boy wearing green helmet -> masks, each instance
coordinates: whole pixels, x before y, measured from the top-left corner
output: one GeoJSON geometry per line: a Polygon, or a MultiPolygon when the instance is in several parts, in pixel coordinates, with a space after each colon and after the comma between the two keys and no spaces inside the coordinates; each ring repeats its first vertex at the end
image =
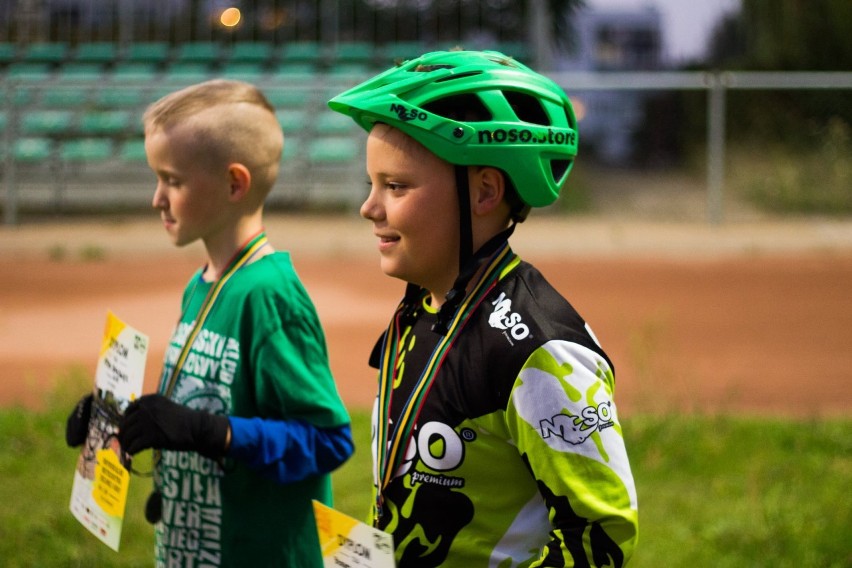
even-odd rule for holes
{"type": "Polygon", "coordinates": [[[374,418],[374,525],[393,534],[399,567],[554,566],[623,566],[629,559],[636,543],[638,523],[636,493],[613,398],[613,366],[584,320],[535,268],[513,254],[507,238],[531,208],[552,204],[569,174],[577,148],[576,123],[568,96],[554,82],[498,52],[433,52],[389,70],[331,99],[330,108],[350,116],[368,132],[366,165],[371,188],[360,214],[373,223],[384,273],[407,282],[405,295],[371,356],[371,363],[380,370],[374,418]]]}

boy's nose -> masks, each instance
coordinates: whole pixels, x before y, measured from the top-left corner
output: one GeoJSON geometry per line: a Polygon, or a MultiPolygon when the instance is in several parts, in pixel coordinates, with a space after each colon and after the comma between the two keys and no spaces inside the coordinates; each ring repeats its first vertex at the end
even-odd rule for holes
{"type": "Polygon", "coordinates": [[[152,207],[156,209],[165,209],[167,201],[166,200],[164,194],[161,190],[160,185],[158,184],[153,195],[152,200],[152,207]]]}
{"type": "Polygon", "coordinates": [[[380,217],[380,206],[375,196],[375,192],[371,189],[370,193],[362,204],[359,211],[360,215],[365,219],[373,221],[380,217]]]}

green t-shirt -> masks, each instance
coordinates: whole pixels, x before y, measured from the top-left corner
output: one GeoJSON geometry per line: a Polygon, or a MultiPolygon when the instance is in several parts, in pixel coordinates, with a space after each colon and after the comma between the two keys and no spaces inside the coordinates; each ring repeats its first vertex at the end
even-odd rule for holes
{"type": "MultiPolygon", "coordinates": [[[[187,406],[217,414],[275,419],[299,419],[323,429],[348,424],[349,418],[340,399],[329,368],[325,339],[313,304],[297,276],[288,253],[280,252],[264,257],[239,269],[225,285],[190,350],[170,397],[187,406]]],[[[312,509],[312,498],[331,504],[330,475],[318,475],[287,485],[262,477],[238,461],[225,460],[224,467],[193,452],[163,451],[157,470],[157,485],[163,496],[163,515],[156,527],[156,566],[261,566],[320,567],[322,562],[312,509]]],[[[212,283],[203,282],[200,271],[192,278],[183,295],[183,313],[166,352],[161,389],[162,393],[212,283]]]]}

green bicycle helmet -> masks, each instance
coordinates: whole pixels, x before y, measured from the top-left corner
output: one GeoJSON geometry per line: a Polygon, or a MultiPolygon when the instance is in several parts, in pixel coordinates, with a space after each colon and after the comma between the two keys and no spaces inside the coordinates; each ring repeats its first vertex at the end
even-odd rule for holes
{"type": "Polygon", "coordinates": [[[334,97],[328,104],[332,110],[351,116],[367,132],[378,122],[386,123],[403,131],[445,161],[458,166],[490,166],[498,168],[506,174],[521,200],[527,207],[542,207],[555,202],[571,169],[577,152],[578,138],[575,115],[568,97],[556,83],[504,54],[494,51],[438,51],[425,54],[386,71],[334,97]],[[459,108],[469,109],[463,117],[456,114],[459,108]]]}

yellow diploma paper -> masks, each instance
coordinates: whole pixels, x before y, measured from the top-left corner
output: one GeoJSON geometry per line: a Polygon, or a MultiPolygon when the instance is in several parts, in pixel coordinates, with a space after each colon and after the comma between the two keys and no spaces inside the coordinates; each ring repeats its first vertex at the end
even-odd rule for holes
{"type": "Polygon", "coordinates": [[[119,419],[129,403],[141,394],[148,344],[147,336],[128,326],[111,313],[108,314],[96,372],[94,394],[87,438],[84,443],[75,470],[70,506],[71,512],[89,531],[114,550],[118,551],[130,477],[121,462],[121,449],[117,437],[119,419]]]}
{"type": "Polygon", "coordinates": [[[325,568],[395,568],[393,540],[391,535],[368,525],[314,500],[313,504],[317,527],[325,568]]]}

